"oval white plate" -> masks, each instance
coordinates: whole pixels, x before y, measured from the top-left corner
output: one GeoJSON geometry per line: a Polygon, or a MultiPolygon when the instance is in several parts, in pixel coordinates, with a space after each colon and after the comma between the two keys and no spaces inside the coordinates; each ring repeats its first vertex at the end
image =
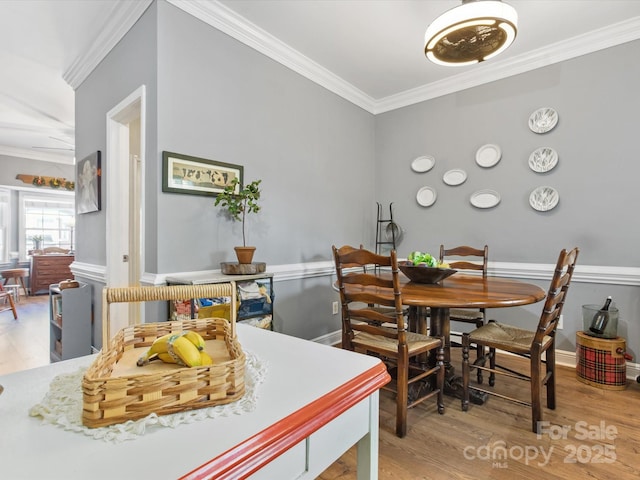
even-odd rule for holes
{"type": "Polygon", "coordinates": [[[554,188],[547,186],[541,186],[532,191],[529,198],[529,202],[532,208],[539,211],[548,211],[556,207],[559,201],[559,194],[554,188]]]}
{"type": "Polygon", "coordinates": [[[402,240],[404,231],[401,227],[394,222],[391,222],[386,225],[385,231],[386,241],[391,242],[393,241],[395,235],[395,244],[398,245],[402,240]]]}
{"type": "Polygon", "coordinates": [[[461,184],[465,182],[467,178],[467,175],[465,171],[461,169],[453,169],[448,171],[444,174],[443,179],[444,183],[451,186],[456,186],[461,184]]]}
{"type": "Polygon", "coordinates": [[[431,156],[427,155],[418,157],[412,161],[411,165],[412,171],[419,173],[423,173],[428,171],[432,169],[435,164],[435,158],[431,156]]]}
{"type": "Polygon", "coordinates": [[[494,207],[499,204],[501,198],[499,193],[493,190],[485,189],[484,190],[480,190],[473,193],[470,198],[470,202],[474,207],[481,208],[485,209],[494,207]]]}
{"type": "Polygon", "coordinates": [[[486,168],[492,167],[500,161],[501,157],[501,149],[498,145],[492,144],[486,144],[478,149],[476,153],[476,161],[479,166],[486,168]]]}
{"type": "Polygon", "coordinates": [[[424,207],[428,207],[434,204],[436,200],[437,196],[436,192],[433,188],[426,186],[420,188],[417,193],[416,197],[418,204],[424,207]]]}
{"type": "Polygon", "coordinates": [[[553,129],[556,125],[558,121],[558,115],[554,108],[545,107],[537,110],[532,113],[529,119],[529,128],[536,133],[545,133],[553,129]]]}
{"type": "Polygon", "coordinates": [[[534,171],[540,173],[548,172],[554,168],[558,161],[558,154],[553,148],[545,147],[541,147],[534,151],[529,158],[529,167],[534,171]]]}

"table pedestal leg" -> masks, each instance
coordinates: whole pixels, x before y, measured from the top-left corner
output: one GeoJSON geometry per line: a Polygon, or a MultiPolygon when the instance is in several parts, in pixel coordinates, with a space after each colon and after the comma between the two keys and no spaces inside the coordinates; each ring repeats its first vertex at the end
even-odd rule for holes
{"type": "MultiPolygon", "coordinates": [[[[451,363],[450,321],[449,320],[449,308],[435,308],[431,307],[429,315],[429,335],[438,337],[443,336],[445,340],[444,353],[445,377],[444,394],[462,399],[463,395],[463,388],[462,377],[455,374],[455,368],[451,363]]],[[[411,326],[411,310],[414,310],[413,314],[415,317],[413,322],[418,333],[427,334],[426,322],[426,310],[423,306],[410,309],[410,328],[411,326]]],[[[470,390],[470,400],[475,404],[483,404],[489,395],[474,390],[470,390]]],[[[427,361],[434,362],[436,358],[429,358],[427,361]]]]}

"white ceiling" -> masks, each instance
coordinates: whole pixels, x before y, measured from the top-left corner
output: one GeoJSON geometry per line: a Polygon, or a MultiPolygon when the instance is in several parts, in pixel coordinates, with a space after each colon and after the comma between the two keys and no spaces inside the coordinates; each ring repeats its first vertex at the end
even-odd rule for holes
{"type": "MultiPolygon", "coordinates": [[[[635,39],[640,38],[640,0],[507,0],[519,13],[519,31],[514,44],[499,57],[480,65],[464,67],[444,67],[431,64],[423,55],[424,31],[429,23],[443,12],[460,4],[460,0],[220,0],[167,0],[373,113],[377,113],[635,39]]],[[[0,154],[73,164],[74,122],[74,89],[108,51],[149,4],[150,0],[0,0],[0,7],[0,154]]]]}

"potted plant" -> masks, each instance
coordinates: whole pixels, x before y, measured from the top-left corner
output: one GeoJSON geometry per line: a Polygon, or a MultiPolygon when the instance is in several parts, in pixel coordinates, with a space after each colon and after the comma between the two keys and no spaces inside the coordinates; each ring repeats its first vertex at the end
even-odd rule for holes
{"type": "Polygon", "coordinates": [[[237,259],[240,264],[248,264],[252,263],[253,255],[256,247],[246,245],[246,215],[252,213],[256,213],[260,211],[260,207],[258,203],[261,194],[260,187],[261,180],[256,180],[242,187],[236,192],[239,182],[238,178],[234,178],[215,199],[215,205],[226,208],[227,213],[232,220],[242,222],[242,234],[243,242],[242,247],[235,247],[237,259]]]}
{"type": "Polygon", "coordinates": [[[45,238],[41,235],[33,235],[29,238],[33,241],[34,245],[34,249],[37,250],[41,249],[42,242],[44,239],[45,238]]]}

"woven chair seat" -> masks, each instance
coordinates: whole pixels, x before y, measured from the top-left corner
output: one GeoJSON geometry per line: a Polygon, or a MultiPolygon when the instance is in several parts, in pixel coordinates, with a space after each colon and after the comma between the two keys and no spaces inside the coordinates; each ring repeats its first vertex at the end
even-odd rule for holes
{"type": "MultiPolygon", "coordinates": [[[[366,332],[356,332],[353,343],[358,346],[374,348],[392,353],[397,353],[398,349],[398,343],[396,339],[370,334],[366,332]]],[[[409,354],[411,357],[413,352],[419,352],[428,350],[435,347],[441,339],[406,331],[406,337],[409,354]]],[[[395,328],[384,328],[391,332],[395,332],[395,328]]]]}
{"type": "Polygon", "coordinates": [[[451,308],[450,311],[450,320],[474,321],[484,319],[483,311],[477,310],[463,309],[451,308]]]}
{"type": "MultiPolygon", "coordinates": [[[[472,343],[480,342],[484,345],[513,352],[526,354],[530,352],[532,343],[536,332],[508,325],[502,324],[492,321],[470,333],[469,337],[472,343]]],[[[547,346],[553,339],[549,336],[544,336],[543,341],[543,348],[547,346]]]]}

